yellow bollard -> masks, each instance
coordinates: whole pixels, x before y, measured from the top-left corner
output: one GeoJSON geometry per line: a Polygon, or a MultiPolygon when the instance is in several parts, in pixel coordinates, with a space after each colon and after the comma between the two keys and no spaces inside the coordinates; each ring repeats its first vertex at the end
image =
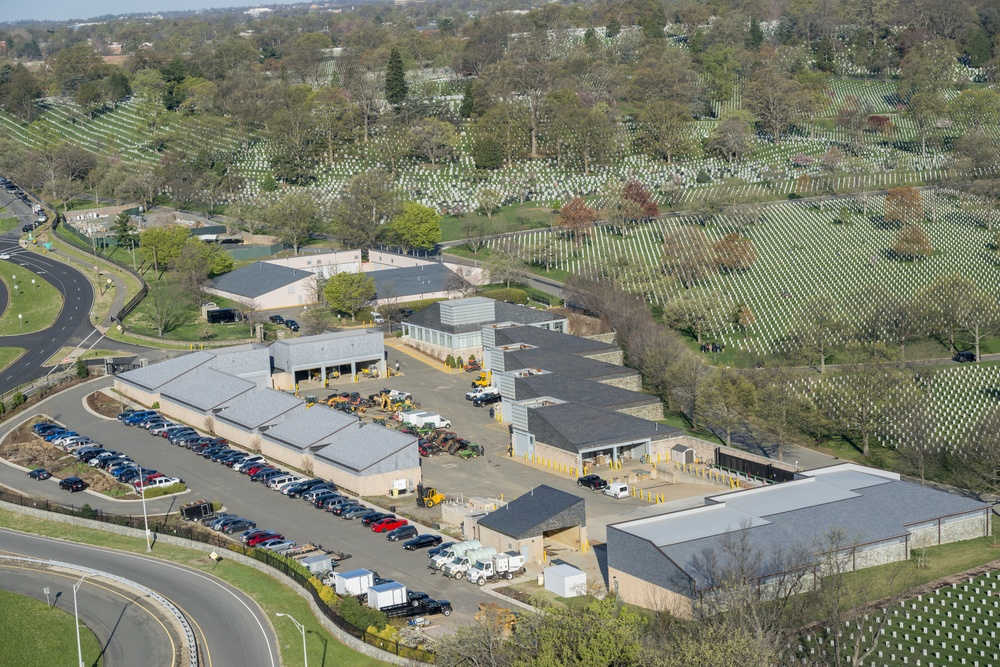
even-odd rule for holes
{"type": "Polygon", "coordinates": [[[661,456],[660,452],[657,452],[657,463],[661,462],[660,461],[660,456],[661,456]]]}
{"type": "Polygon", "coordinates": [[[504,495],[502,492],[501,494],[501,498],[500,499],[502,503],[504,499],[504,495]]]}

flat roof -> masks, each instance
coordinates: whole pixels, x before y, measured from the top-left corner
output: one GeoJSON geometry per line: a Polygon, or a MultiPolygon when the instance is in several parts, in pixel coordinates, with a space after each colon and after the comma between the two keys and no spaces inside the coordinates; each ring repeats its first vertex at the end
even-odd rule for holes
{"type": "Polygon", "coordinates": [[[550,402],[538,407],[528,407],[527,426],[537,441],[575,454],[596,448],[647,440],[657,440],[683,435],[683,430],[623,413],[568,402],[550,402]]]}
{"type": "Polygon", "coordinates": [[[211,283],[211,287],[223,292],[246,298],[255,298],[315,275],[311,272],[262,261],[257,261],[243,267],[221,275],[214,279],[211,283]]]}
{"type": "Polygon", "coordinates": [[[635,369],[590,358],[543,348],[518,348],[503,352],[504,356],[503,364],[505,369],[537,368],[571,377],[598,381],[640,375],[635,369]]]}

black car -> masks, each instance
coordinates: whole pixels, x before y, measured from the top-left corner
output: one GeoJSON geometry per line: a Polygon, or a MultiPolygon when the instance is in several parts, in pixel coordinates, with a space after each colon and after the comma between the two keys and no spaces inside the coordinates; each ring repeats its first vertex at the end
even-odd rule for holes
{"type": "Polygon", "coordinates": [[[389,513],[380,512],[376,512],[372,514],[363,518],[362,519],[362,524],[366,526],[370,526],[374,523],[382,519],[387,518],[394,516],[393,514],[389,513]]]}
{"type": "Polygon", "coordinates": [[[491,394],[486,394],[473,400],[473,407],[481,407],[499,402],[503,397],[498,393],[493,393],[491,394]]]}
{"type": "Polygon", "coordinates": [[[300,328],[299,324],[295,320],[291,319],[287,319],[282,323],[293,332],[298,332],[300,328]]]}
{"type": "Polygon", "coordinates": [[[439,613],[445,616],[450,616],[453,610],[453,608],[450,602],[446,600],[439,600],[428,599],[420,601],[420,603],[423,608],[423,613],[430,615],[438,614],[439,613]]]}
{"type": "Polygon", "coordinates": [[[59,488],[73,492],[81,491],[87,488],[88,484],[83,480],[77,476],[73,476],[60,480],[59,488]]]}
{"type": "Polygon", "coordinates": [[[953,360],[960,363],[971,362],[976,362],[976,355],[974,351],[969,350],[965,351],[958,352],[954,355],[953,360]]]}
{"type": "Polygon", "coordinates": [[[233,534],[256,528],[256,523],[251,520],[243,518],[237,518],[225,524],[221,532],[228,534],[233,534]]]}
{"type": "Polygon", "coordinates": [[[441,535],[423,534],[415,537],[407,541],[402,545],[404,549],[414,551],[418,549],[441,545],[442,541],[441,535]]]}
{"type": "Polygon", "coordinates": [[[415,526],[407,524],[399,527],[390,531],[386,535],[386,539],[389,541],[400,541],[409,539],[417,535],[417,529],[415,526]]]}
{"type": "Polygon", "coordinates": [[[594,491],[600,491],[607,488],[608,484],[606,480],[597,475],[591,474],[578,478],[577,481],[578,486],[584,486],[589,488],[594,491]]]}
{"type": "Polygon", "coordinates": [[[37,480],[44,480],[48,479],[52,476],[50,472],[43,468],[39,468],[33,470],[28,473],[29,478],[37,480]]]}
{"type": "Polygon", "coordinates": [[[407,599],[411,606],[416,607],[421,605],[425,601],[430,599],[429,595],[423,592],[411,591],[407,590],[407,599]]]}
{"type": "Polygon", "coordinates": [[[454,546],[455,542],[447,542],[440,544],[436,547],[429,549],[427,554],[429,558],[431,558],[443,552],[449,548],[454,546]]]}
{"type": "Polygon", "coordinates": [[[280,315],[273,315],[269,317],[269,322],[276,324],[285,324],[285,319],[280,315]]]}

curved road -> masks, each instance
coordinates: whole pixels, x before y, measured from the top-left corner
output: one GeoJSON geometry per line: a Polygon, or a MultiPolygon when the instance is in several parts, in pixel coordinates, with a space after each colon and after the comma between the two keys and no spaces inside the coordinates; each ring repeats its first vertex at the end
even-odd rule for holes
{"type": "MultiPolygon", "coordinates": [[[[119,552],[0,529],[0,549],[15,554],[72,563],[112,573],[143,584],[169,599],[187,618],[196,634],[202,662],[206,667],[227,667],[231,665],[252,665],[264,667],[278,667],[280,663],[275,636],[269,622],[257,603],[241,591],[214,577],[183,566],[142,555],[119,552]]],[[[134,664],[152,664],[140,654],[134,664]]],[[[114,625],[113,621],[102,619],[102,623],[114,625]]]]}
{"type": "MultiPolygon", "coordinates": [[[[166,614],[158,605],[137,591],[125,589],[99,578],[88,577],[78,589],[77,604],[80,619],[98,638],[104,665],[123,665],[141,662],[152,665],[175,665],[177,659],[183,657],[175,621],[173,626],[163,619],[166,614]]],[[[0,588],[46,602],[45,587],[49,588],[48,602],[68,613],[73,614],[73,585],[80,580],[82,573],[58,568],[39,568],[11,561],[0,561],[0,588]]]]}

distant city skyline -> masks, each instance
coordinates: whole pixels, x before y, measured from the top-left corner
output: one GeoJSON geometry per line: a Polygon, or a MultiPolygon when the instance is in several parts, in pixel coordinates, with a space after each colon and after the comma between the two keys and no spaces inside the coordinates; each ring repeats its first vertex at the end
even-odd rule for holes
{"type": "Polygon", "coordinates": [[[98,16],[143,13],[153,14],[166,12],[235,7],[268,6],[278,4],[296,4],[304,0],[272,0],[260,3],[236,0],[93,0],[89,2],[81,2],[77,0],[41,0],[37,2],[4,2],[0,12],[0,21],[7,22],[30,20],[52,20],[57,21],[78,20],[82,21],[98,16]]]}

